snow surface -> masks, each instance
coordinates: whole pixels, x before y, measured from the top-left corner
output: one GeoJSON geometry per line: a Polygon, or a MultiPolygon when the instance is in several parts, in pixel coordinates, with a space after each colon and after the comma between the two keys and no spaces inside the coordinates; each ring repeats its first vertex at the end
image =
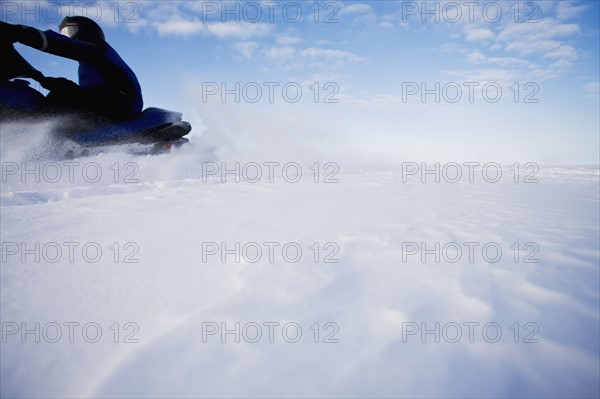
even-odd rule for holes
{"type": "MultiPolygon", "coordinates": [[[[305,157],[264,160],[299,163],[304,174],[298,183],[289,183],[278,168],[272,183],[265,176],[255,184],[228,174],[226,182],[206,168],[225,162],[231,167],[237,160],[205,151],[201,140],[168,155],[140,157],[112,153],[75,161],[73,180],[67,179],[68,165],[23,152],[14,139],[10,149],[2,142],[3,179],[0,196],[2,256],[1,278],[1,397],[558,397],[599,397],[599,172],[597,167],[542,167],[536,175],[538,183],[515,183],[508,165],[499,183],[486,183],[477,169],[475,182],[421,182],[419,176],[404,179],[401,166],[357,165],[338,158],[337,183],[315,183],[310,165],[320,161],[320,181],[327,174],[326,159],[305,157]],[[303,252],[298,263],[285,261],[278,246],[272,263],[265,251],[257,263],[207,255],[202,243],[223,243],[230,249],[237,243],[298,243],[303,252]],[[440,262],[407,255],[407,243],[426,243],[431,248],[436,244],[479,242],[472,263],[465,252],[455,264],[447,259],[457,254],[450,250],[440,262]],[[79,243],[71,263],[66,252],[53,264],[52,245],[38,263],[30,253],[23,262],[10,243],[36,245],[79,243]],[[491,264],[482,258],[481,247],[495,242],[503,251],[500,261],[491,264]],[[97,263],[86,262],[80,250],[86,242],[101,246],[102,255],[97,263]],[[103,331],[98,343],[86,342],[82,326],[95,322],[103,331]],[[240,322],[240,343],[235,343],[235,334],[202,335],[222,323],[231,330],[240,322]],[[437,321],[446,335],[407,335],[410,327],[434,329],[437,321]],[[103,177],[95,183],[82,178],[85,165],[99,166],[103,177]],[[295,323],[303,329],[299,341],[291,344],[295,329],[282,334],[285,323],[295,323]],[[40,322],[39,343],[34,334],[8,333],[12,327],[33,329],[40,322]],[[482,336],[485,323],[496,323],[503,331],[498,343],[493,328],[482,336]],[[14,166],[38,171],[31,175],[8,174],[14,166]],[[311,247],[316,241],[320,247],[320,262],[315,262],[311,247]],[[79,323],[69,343],[67,323],[79,323]],[[471,343],[466,323],[478,323],[471,343]],[[337,246],[336,263],[322,262],[337,246]],[[258,324],[263,334],[258,343],[247,342],[253,339],[258,324]],[[461,326],[463,335],[454,344],[455,328],[461,326]],[[513,260],[515,241],[519,246],[519,263],[513,260]],[[120,249],[117,263],[111,246],[116,242],[120,249]],[[274,326],[273,342],[268,342],[269,322],[274,326]],[[123,260],[135,249],[135,264],[123,260]],[[55,344],[55,327],[61,326],[62,335],[55,344]],[[57,164],[63,176],[52,182],[57,164]],[[515,344],[514,323],[518,321],[519,337],[515,344]],[[131,331],[137,343],[124,342],[131,331]],[[538,263],[524,263],[527,254],[538,263]],[[120,333],[114,343],[115,322],[120,333]],[[320,333],[315,344],[315,321],[320,333]]],[[[21,149],[42,139],[23,140],[21,149]]]]}

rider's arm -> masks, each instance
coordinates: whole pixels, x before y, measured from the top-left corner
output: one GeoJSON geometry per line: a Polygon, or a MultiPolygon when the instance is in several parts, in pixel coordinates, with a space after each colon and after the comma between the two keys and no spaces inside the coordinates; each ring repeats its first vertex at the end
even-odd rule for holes
{"type": "Polygon", "coordinates": [[[51,30],[43,31],[28,26],[20,25],[12,25],[11,32],[14,40],[21,43],[45,52],[79,61],[93,60],[98,56],[99,50],[96,45],[90,43],[72,39],[51,30]]]}
{"type": "Polygon", "coordinates": [[[100,53],[100,49],[94,44],[70,38],[51,30],[40,32],[45,38],[46,47],[43,51],[56,55],[72,59],[78,61],[86,61],[93,60],[99,57],[100,53]]]}

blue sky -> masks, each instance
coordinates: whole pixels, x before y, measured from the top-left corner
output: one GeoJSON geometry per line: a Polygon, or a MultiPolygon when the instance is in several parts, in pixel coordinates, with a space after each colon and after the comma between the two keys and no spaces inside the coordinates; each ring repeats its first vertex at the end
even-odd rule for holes
{"type": "MultiPolygon", "coordinates": [[[[6,2],[2,2],[2,20],[27,24],[42,29],[55,29],[61,17],[71,14],[88,15],[104,27],[107,39],[137,73],[144,91],[146,105],[182,110],[200,133],[208,129],[229,131],[231,141],[261,135],[257,123],[265,130],[280,130],[265,138],[283,145],[302,135],[303,139],[327,145],[331,153],[349,151],[392,161],[428,161],[493,160],[498,162],[597,163],[599,154],[599,7],[596,1],[489,2],[325,1],[240,1],[44,2],[6,2]],[[221,85],[234,90],[236,82],[249,89],[238,104],[230,94],[222,101],[220,94],[221,85]],[[293,98],[296,86],[303,89],[298,103],[287,102],[281,90],[286,84],[293,98]],[[267,82],[274,88],[274,101],[270,103],[267,82]],[[258,102],[247,101],[257,98],[256,86],[263,90],[258,102]],[[338,103],[323,103],[326,94],[338,103]],[[217,87],[219,92],[209,95],[206,89],[217,87]],[[433,92],[421,97],[423,87],[433,92]],[[319,102],[313,101],[318,88],[319,102]]],[[[18,46],[27,59],[48,76],[66,76],[76,81],[76,63],[18,46]]]]}

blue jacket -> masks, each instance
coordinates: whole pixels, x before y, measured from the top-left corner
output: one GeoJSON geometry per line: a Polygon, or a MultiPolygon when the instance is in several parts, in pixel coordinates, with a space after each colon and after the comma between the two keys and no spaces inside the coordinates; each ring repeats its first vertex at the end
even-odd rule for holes
{"type": "Polygon", "coordinates": [[[141,113],[143,106],[143,101],[141,87],[135,74],[112,47],[104,41],[94,44],[70,38],[51,30],[45,31],[39,31],[42,38],[42,45],[40,50],[49,53],[71,59],[79,62],[79,85],[92,93],[97,90],[106,93],[115,93],[115,95],[124,95],[131,114],[141,113]]]}

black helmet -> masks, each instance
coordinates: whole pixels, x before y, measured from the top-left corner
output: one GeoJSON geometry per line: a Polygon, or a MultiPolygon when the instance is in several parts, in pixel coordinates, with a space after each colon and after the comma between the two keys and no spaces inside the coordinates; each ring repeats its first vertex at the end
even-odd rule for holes
{"type": "Polygon", "coordinates": [[[72,17],[65,17],[59,25],[60,33],[71,38],[92,43],[105,40],[104,32],[96,22],[89,18],[81,16],[74,16],[72,17]]]}

